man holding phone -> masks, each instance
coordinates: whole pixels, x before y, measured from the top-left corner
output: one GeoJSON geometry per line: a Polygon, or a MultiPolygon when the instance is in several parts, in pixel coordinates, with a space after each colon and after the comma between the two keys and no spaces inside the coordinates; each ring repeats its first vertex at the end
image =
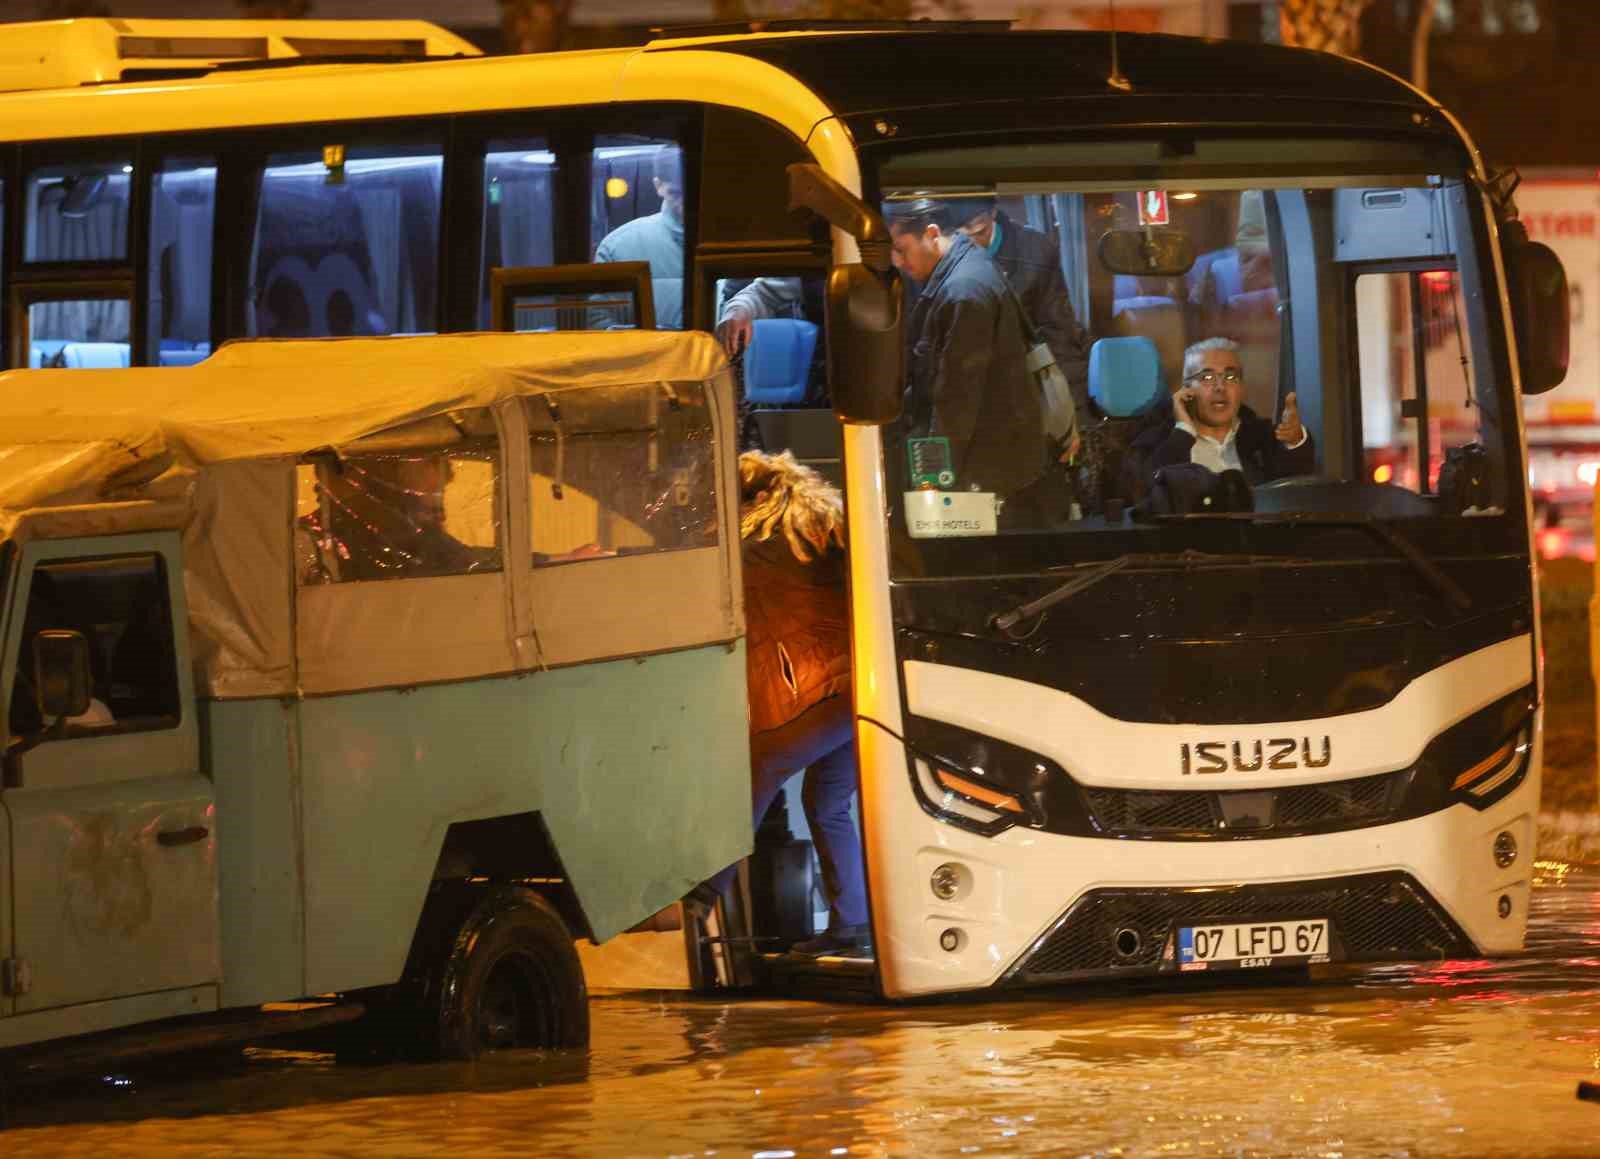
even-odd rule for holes
{"type": "Polygon", "coordinates": [[[1173,411],[1169,421],[1155,425],[1135,439],[1134,450],[1146,454],[1150,472],[1178,463],[1193,463],[1218,472],[1240,470],[1251,485],[1315,471],[1315,444],[1301,421],[1294,392],[1285,395],[1282,419],[1276,426],[1243,404],[1244,382],[1238,344],[1226,338],[1210,338],[1190,346],[1185,352],[1183,385],[1172,395],[1173,411]]]}

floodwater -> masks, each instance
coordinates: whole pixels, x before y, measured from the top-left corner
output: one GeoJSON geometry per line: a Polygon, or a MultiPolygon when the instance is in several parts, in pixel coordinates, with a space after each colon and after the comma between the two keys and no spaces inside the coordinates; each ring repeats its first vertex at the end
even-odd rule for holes
{"type": "Polygon", "coordinates": [[[1579,1079],[1600,1080],[1600,873],[1543,862],[1527,953],[1517,960],[1329,971],[1307,982],[1078,989],[993,1001],[894,1006],[783,1001],[719,1002],[636,993],[595,999],[592,1051],[585,1055],[512,1054],[469,1065],[336,1066],[326,1054],[255,1049],[224,1064],[189,1060],[22,1095],[0,1146],[5,1155],[338,1155],[740,1156],[1033,1154],[1111,1156],[1600,1156],[1600,1105],[1575,1099],[1579,1079]]]}

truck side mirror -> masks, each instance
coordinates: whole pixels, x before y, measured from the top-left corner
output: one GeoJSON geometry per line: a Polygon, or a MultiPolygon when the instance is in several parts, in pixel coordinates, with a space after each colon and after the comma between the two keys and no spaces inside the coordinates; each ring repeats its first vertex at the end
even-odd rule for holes
{"type": "Polygon", "coordinates": [[[1570,308],[1567,278],[1559,258],[1548,246],[1529,240],[1522,223],[1514,221],[1502,225],[1503,253],[1506,265],[1508,294],[1515,324],[1522,390],[1525,395],[1541,394],[1561,384],[1568,372],[1570,349],[1570,308]]]}
{"type": "Polygon", "coordinates": [[[806,209],[858,240],[862,262],[832,267],[826,286],[829,387],[837,416],[846,423],[883,424],[894,422],[900,415],[905,349],[902,335],[903,285],[893,268],[890,232],[882,216],[814,164],[799,163],[788,166],[791,210],[806,209]]]}
{"type": "Polygon", "coordinates": [[[68,630],[44,630],[34,636],[34,670],[37,704],[42,717],[61,720],[82,715],[89,709],[91,698],[90,654],[88,644],[82,633],[68,630]]]}

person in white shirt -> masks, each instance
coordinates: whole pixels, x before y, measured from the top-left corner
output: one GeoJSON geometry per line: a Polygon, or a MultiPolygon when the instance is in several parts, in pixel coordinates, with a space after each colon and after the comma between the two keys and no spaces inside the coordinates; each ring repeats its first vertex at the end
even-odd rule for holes
{"type": "Polygon", "coordinates": [[[1296,396],[1292,391],[1284,397],[1282,419],[1275,425],[1242,404],[1245,386],[1238,344],[1226,338],[1210,338],[1192,345],[1185,351],[1183,385],[1172,395],[1173,409],[1171,420],[1145,442],[1151,470],[1179,463],[1195,463],[1215,472],[1239,469],[1252,486],[1293,475],[1313,474],[1315,467],[1315,444],[1299,417],[1296,396]]]}

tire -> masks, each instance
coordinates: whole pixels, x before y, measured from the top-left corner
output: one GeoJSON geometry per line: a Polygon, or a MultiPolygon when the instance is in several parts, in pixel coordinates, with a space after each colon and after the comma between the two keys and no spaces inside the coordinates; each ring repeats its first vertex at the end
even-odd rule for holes
{"type": "Polygon", "coordinates": [[[544,899],[528,889],[504,887],[491,892],[471,912],[454,937],[442,965],[435,1009],[438,1056],[451,1059],[470,1059],[490,1050],[521,1048],[575,1048],[589,1045],[588,991],[572,937],[556,910],[544,899]]]}

